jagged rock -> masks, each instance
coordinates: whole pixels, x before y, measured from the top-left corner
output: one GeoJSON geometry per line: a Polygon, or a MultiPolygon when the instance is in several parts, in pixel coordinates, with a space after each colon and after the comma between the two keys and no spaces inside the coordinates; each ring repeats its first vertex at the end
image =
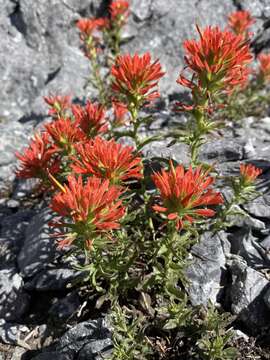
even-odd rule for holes
{"type": "Polygon", "coordinates": [[[259,272],[249,267],[243,259],[235,256],[232,260],[228,261],[228,265],[232,276],[232,284],[230,289],[231,313],[238,315],[238,317],[247,327],[251,334],[255,334],[262,328],[269,327],[269,323],[270,309],[268,309],[264,301],[264,296],[269,287],[269,281],[259,272]]]}
{"type": "Polygon", "coordinates": [[[110,338],[105,339],[97,340],[86,344],[83,348],[79,353],[78,360],[101,360],[110,356],[112,352],[112,342],[110,338]]]}
{"type": "Polygon", "coordinates": [[[202,235],[199,244],[193,245],[191,252],[192,256],[191,265],[187,267],[186,276],[189,281],[188,288],[188,294],[193,305],[197,305],[202,304],[206,305],[210,300],[214,305],[219,299],[222,287],[222,276],[225,269],[225,265],[226,261],[224,252],[228,252],[228,242],[226,233],[222,231],[214,235],[207,232],[202,235]]]}
{"type": "Polygon", "coordinates": [[[263,248],[257,238],[253,236],[251,230],[248,228],[243,228],[238,231],[228,236],[231,243],[231,253],[242,256],[246,261],[248,265],[255,269],[259,269],[268,268],[270,264],[270,258],[268,254],[267,256],[267,251],[263,248]]]}
{"type": "Polygon", "coordinates": [[[23,243],[25,232],[25,230],[34,214],[33,210],[23,210],[11,215],[7,216],[3,219],[1,223],[2,227],[0,234],[0,269],[6,268],[8,265],[15,264],[15,259],[23,243]]]}
{"type": "Polygon", "coordinates": [[[11,360],[21,360],[23,359],[23,355],[27,352],[27,350],[21,347],[15,347],[15,349],[13,349],[12,356],[10,359],[11,360]]]}
{"type": "Polygon", "coordinates": [[[29,303],[29,298],[28,294],[24,291],[23,286],[23,281],[20,275],[15,272],[14,269],[5,269],[0,271],[0,317],[8,321],[14,321],[19,320],[26,311],[28,307],[29,303]]]}
{"type": "Polygon", "coordinates": [[[251,215],[256,217],[270,219],[270,195],[266,194],[263,195],[258,197],[254,200],[244,205],[244,209],[251,215]]]}
{"type": "Polygon", "coordinates": [[[24,325],[19,324],[9,323],[2,319],[0,319],[0,337],[1,341],[7,344],[18,345],[19,340],[23,334],[25,334],[29,332],[30,331],[28,327],[24,325]]]}
{"type": "Polygon", "coordinates": [[[218,140],[211,142],[208,143],[202,146],[201,151],[200,159],[205,161],[208,160],[214,160],[218,162],[222,162],[231,161],[241,160],[243,157],[243,145],[240,144],[235,141],[226,139],[222,139],[224,140],[218,140]]]}
{"type": "Polygon", "coordinates": [[[63,320],[67,319],[73,315],[79,308],[81,303],[78,295],[76,291],[73,292],[68,294],[64,298],[60,299],[51,306],[48,313],[55,319],[59,320],[63,320]]]}
{"type": "Polygon", "coordinates": [[[53,231],[49,226],[48,223],[52,218],[52,214],[49,208],[44,208],[36,215],[32,219],[26,230],[25,239],[23,246],[18,256],[18,265],[20,270],[23,277],[31,277],[38,273],[41,270],[48,266],[51,261],[57,256],[57,253],[55,244],[55,240],[50,236],[53,231]]]}
{"type": "MultiPolygon", "coordinates": [[[[0,198],[8,196],[12,189],[12,181],[15,179],[14,166],[16,160],[15,153],[17,151],[21,151],[28,142],[29,137],[32,130],[31,124],[23,125],[17,122],[13,121],[1,121],[1,99],[0,101],[0,198]]],[[[1,63],[0,66],[1,69],[1,63]]]]}
{"type": "Polygon", "coordinates": [[[32,279],[25,283],[25,289],[30,290],[43,291],[62,290],[66,288],[67,284],[71,283],[78,278],[83,276],[81,272],[66,268],[54,268],[52,269],[46,269],[39,272],[35,275],[32,279]]]}

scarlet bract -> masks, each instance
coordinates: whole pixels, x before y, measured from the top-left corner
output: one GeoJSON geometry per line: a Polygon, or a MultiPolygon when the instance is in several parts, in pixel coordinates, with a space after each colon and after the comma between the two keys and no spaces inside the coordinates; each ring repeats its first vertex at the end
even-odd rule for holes
{"type": "Polygon", "coordinates": [[[39,178],[43,180],[47,179],[47,169],[53,174],[59,172],[59,161],[53,158],[53,156],[57,150],[50,140],[48,133],[44,132],[43,133],[35,135],[28,148],[25,149],[23,154],[16,153],[17,158],[21,161],[20,167],[16,173],[18,177],[27,178],[39,178]]]}
{"type": "Polygon", "coordinates": [[[105,119],[105,108],[100,104],[92,103],[88,100],[85,107],[78,105],[72,105],[72,111],[76,122],[88,137],[93,137],[98,134],[106,132],[108,129],[108,125],[105,119]]]}
{"type": "Polygon", "coordinates": [[[240,167],[240,173],[243,181],[246,185],[254,183],[254,182],[258,176],[262,173],[262,170],[258,168],[251,164],[241,164],[240,167]]]}
{"type": "Polygon", "coordinates": [[[71,119],[64,119],[60,118],[59,120],[53,121],[45,126],[45,128],[59,148],[69,152],[71,151],[74,144],[80,141],[85,140],[85,135],[82,130],[77,127],[71,119]]]}
{"type": "Polygon", "coordinates": [[[150,102],[160,96],[156,88],[160,79],[165,74],[162,71],[159,61],[151,62],[151,57],[149,53],[145,53],[142,57],[137,54],[133,56],[129,54],[117,57],[115,65],[111,68],[111,73],[114,78],[112,87],[114,91],[124,96],[127,103],[128,104],[132,102],[137,106],[142,105],[147,102],[150,102]]]}
{"type": "Polygon", "coordinates": [[[90,36],[95,30],[99,30],[106,26],[107,24],[107,19],[105,18],[92,18],[94,19],[88,18],[82,18],[78,20],[76,25],[78,29],[79,29],[81,33],[83,38],[86,36],[90,36]]]}
{"type": "Polygon", "coordinates": [[[240,10],[233,13],[228,17],[229,26],[236,34],[241,35],[247,35],[247,32],[249,28],[255,21],[252,17],[249,11],[240,10]]]}
{"type": "Polygon", "coordinates": [[[200,37],[199,41],[193,40],[188,40],[184,42],[184,47],[186,55],[185,60],[187,67],[192,74],[192,80],[188,80],[182,73],[177,81],[181,85],[198,91],[202,88],[209,91],[212,95],[220,91],[224,91],[231,92],[237,86],[245,85],[249,72],[247,66],[252,60],[252,56],[249,49],[249,45],[243,36],[234,34],[228,31],[222,31],[217,27],[211,27],[209,26],[202,31],[197,27],[200,37]]]}
{"type": "Polygon", "coordinates": [[[103,139],[97,136],[95,139],[87,143],[81,144],[76,147],[77,155],[74,159],[74,163],[71,165],[75,173],[86,174],[102,178],[108,179],[111,183],[116,184],[121,183],[126,180],[133,179],[137,179],[142,177],[142,161],[140,157],[133,155],[133,148],[129,146],[124,146],[115,142],[113,139],[109,141],[103,139]]]}
{"type": "Polygon", "coordinates": [[[113,0],[109,8],[110,15],[113,22],[116,21],[120,24],[117,25],[121,26],[124,25],[126,21],[129,14],[129,2],[124,0],[115,0],[114,2],[113,0]]]}
{"type": "Polygon", "coordinates": [[[259,75],[262,81],[267,82],[269,82],[270,80],[270,54],[261,53],[258,57],[258,59],[260,63],[259,71],[259,75]]]}
{"type": "Polygon", "coordinates": [[[163,169],[160,173],[155,173],[152,178],[161,195],[162,205],[154,205],[153,210],[166,214],[167,218],[175,221],[177,229],[181,229],[185,225],[184,221],[191,223],[199,217],[209,217],[214,216],[215,211],[206,207],[209,205],[216,205],[224,203],[221,193],[215,191],[210,187],[215,180],[199,167],[195,169],[190,168],[186,172],[182,165],[178,165],[175,169],[171,161],[170,168],[167,172],[163,169]]]}
{"type": "Polygon", "coordinates": [[[45,102],[50,106],[49,113],[49,115],[54,116],[52,117],[56,116],[60,117],[63,116],[64,112],[71,106],[71,97],[69,96],[63,96],[57,95],[59,96],[52,96],[44,97],[45,102]]]}
{"type": "Polygon", "coordinates": [[[89,247],[97,236],[104,235],[111,230],[119,228],[119,220],[125,215],[125,210],[119,197],[123,191],[118,186],[110,185],[109,180],[104,180],[99,178],[93,177],[88,178],[86,184],[84,184],[81,175],[77,180],[75,176],[68,176],[68,184],[63,185],[64,191],[57,193],[52,199],[51,204],[51,208],[62,217],[69,219],[70,223],[66,223],[63,221],[57,222],[53,225],[61,228],[66,227],[71,227],[72,232],[65,235],[58,245],[61,246],[70,245],[76,239],[83,241],[86,247],[89,247]]]}

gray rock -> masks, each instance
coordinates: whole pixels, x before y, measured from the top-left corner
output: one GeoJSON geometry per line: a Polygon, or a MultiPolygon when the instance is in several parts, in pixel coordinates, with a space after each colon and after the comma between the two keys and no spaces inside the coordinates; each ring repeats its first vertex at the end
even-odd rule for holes
{"type": "Polygon", "coordinates": [[[16,345],[18,345],[18,343],[21,337],[30,331],[28,327],[24,325],[12,323],[9,323],[2,319],[0,319],[0,337],[1,341],[7,344],[16,345]]]}
{"type": "Polygon", "coordinates": [[[35,213],[31,210],[24,210],[8,216],[3,219],[1,224],[2,228],[0,234],[0,269],[6,268],[8,265],[15,264],[15,258],[23,244],[24,239],[25,231],[29,223],[31,218],[35,213]]]}
{"type": "Polygon", "coordinates": [[[270,309],[268,309],[264,301],[264,296],[269,286],[269,281],[259,272],[247,266],[246,262],[239,257],[235,257],[227,263],[228,264],[232,278],[232,284],[230,290],[231,309],[232,313],[238,315],[238,317],[248,328],[251,334],[255,334],[262,328],[269,327],[269,323],[270,309]]]}
{"type": "Polygon", "coordinates": [[[28,351],[26,349],[19,347],[15,347],[15,349],[13,351],[12,356],[10,360],[21,360],[23,359],[23,355],[28,351]]]}
{"type": "Polygon", "coordinates": [[[87,343],[79,353],[78,360],[102,360],[110,356],[112,352],[112,340],[109,338],[106,339],[98,340],[87,343]]]}
{"type": "Polygon", "coordinates": [[[264,301],[267,306],[269,309],[270,311],[270,287],[266,292],[264,296],[264,301]]]}
{"type": "Polygon", "coordinates": [[[222,231],[214,235],[207,232],[202,235],[199,244],[194,245],[191,250],[192,258],[191,265],[189,265],[186,271],[186,276],[189,282],[187,290],[193,305],[197,305],[202,304],[206,306],[210,300],[214,304],[218,301],[221,293],[222,285],[222,276],[225,269],[225,265],[226,261],[224,252],[228,252],[228,242],[226,233],[222,231]]]}
{"type": "Polygon", "coordinates": [[[234,254],[239,255],[245,259],[248,265],[255,269],[261,269],[268,268],[270,264],[270,258],[266,250],[262,247],[260,242],[252,234],[251,230],[248,228],[243,228],[238,231],[228,236],[231,243],[231,252],[234,254]]]}
{"type": "Polygon", "coordinates": [[[81,304],[81,302],[77,292],[74,292],[67,294],[67,296],[59,300],[51,306],[48,313],[55,319],[60,320],[65,320],[71,317],[79,308],[81,304]]]}
{"type": "Polygon", "coordinates": [[[83,275],[81,272],[72,269],[62,268],[55,268],[53,269],[46,269],[39,272],[29,281],[25,283],[25,289],[30,290],[43,291],[64,290],[68,284],[71,283],[83,275]]]}
{"type": "Polygon", "coordinates": [[[19,268],[23,277],[30,277],[36,274],[50,263],[57,255],[55,243],[55,239],[50,236],[52,234],[53,230],[49,227],[48,223],[52,218],[52,214],[49,208],[44,208],[34,217],[26,229],[25,240],[17,259],[19,268]]]}
{"type": "Polygon", "coordinates": [[[97,320],[93,320],[86,322],[81,323],[77,325],[64,334],[60,339],[56,346],[56,351],[69,357],[77,355],[81,349],[85,347],[86,344],[92,343],[97,341],[106,340],[106,346],[108,345],[110,337],[110,333],[106,326],[104,319],[99,319],[97,320]]]}
{"type": "Polygon", "coordinates": [[[74,359],[73,356],[69,356],[65,354],[61,354],[57,352],[44,352],[46,353],[42,353],[32,358],[31,360],[65,360],[72,360],[74,359]]]}
{"type": "Polygon", "coordinates": [[[8,321],[13,321],[20,320],[21,316],[27,311],[29,303],[29,297],[26,293],[23,288],[23,281],[20,275],[16,273],[13,269],[7,269],[3,270],[0,270],[0,317],[8,321]]]}
{"type": "Polygon", "coordinates": [[[39,183],[39,180],[35,178],[30,178],[32,179],[18,179],[14,190],[12,196],[12,198],[16,200],[20,200],[24,198],[29,197],[33,194],[34,191],[37,187],[39,183]]]}
{"type": "Polygon", "coordinates": [[[240,144],[235,141],[224,139],[223,140],[219,140],[207,143],[202,146],[201,151],[200,159],[204,161],[205,160],[214,160],[218,162],[231,161],[241,160],[243,157],[243,145],[240,144]]]}
{"type": "Polygon", "coordinates": [[[251,215],[256,217],[270,219],[270,195],[266,194],[265,195],[257,197],[256,199],[244,205],[244,209],[251,215]]]}
{"type": "Polygon", "coordinates": [[[228,222],[233,226],[236,226],[240,228],[245,228],[257,230],[261,232],[262,233],[266,230],[266,226],[264,222],[255,218],[254,218],[247,213],[243,214],[241,213],[243,213],[242,209],[238,206],[237,205],[233,207],[233,211],[239,212],[239,215],[232,215],[227,217],[228,222]]]}

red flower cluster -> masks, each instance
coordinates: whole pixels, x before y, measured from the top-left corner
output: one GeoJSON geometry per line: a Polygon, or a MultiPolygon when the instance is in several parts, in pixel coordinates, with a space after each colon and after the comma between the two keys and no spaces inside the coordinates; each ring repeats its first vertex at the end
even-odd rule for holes
{"type": "Polygon", "coordinates": [[[78,142],[85,140],[85,135],[83,131],[79,128],[74,123],[71,119],[66,118],[66,119],[61,118],[51,122],[45,125],[45,127],[48,133],[52,138],[57,146],[61,149],[65,151],[69,154],[71,153],[74,145],[78,142]]]}
{"type": "Polygon", "coordinates": [[[65,117],[65,112],[70,108],[71,104],[71,100],[70,96],[47,96],[49,97],[44,97],[45,102],[50,106],[49,112],[47,113],[53,117],[58,117],[56,118],[65,117]]]}
{"type": "Polygon", "coordinates": [[[237,86],[242,86],[246,84],[248,76],[250,72],[247,66],[252,60],[252,56],[248,44],[241,35],[236,35],[228,31],[222,31],[217,27],[208,27],[202,31],[197,27],[200,37],[200,41],[192,40],[188,40],[184,42],[184,48],[186,53],[185,60],[187,67],[192,74],[192,80],[189,80],[181,73],[177,81],[181,85],[191,88],[195,94],[195,92],[199,93],[203,90],[208,92],[213,95],[223,91],[231,92],[237,86]]]}
{"type": "Polygon", "coordinates": [[[79,20],[78,20],[76,24],[77,28],[80,30],[81,34],[82,40],[85,40],[86,37],[92,36],[93,32],[97,30],[101,30],[103,28],[107,26],[107,19],[105,18],[92,18],[94,19],[88,18],[83,18],[79,20]]]}
{"type": "Polygon", "coordinates": [[[81,175],[77,180],[74,176],[68,176],[68,184],[63,185],[63,191],[58,193],[52,198],[51,205],[52,210],[56,212],[61,216],[69,219],[72,223],[63,223],[65,222],[54,223],[55,227],[66,228],[70,227],[72,231],[66,235],[60,234],[63,238],[59,243],[59,247],[69,246],[75,239],[83,243],[84,247],[90,249],[94,240],[102,234],[105,235],[108,231],[119,228],[119,220],[125,215],[125,209],[119,199],[122,191],[118,186],[110,185],[109,181],[93,177],[88,178],[84,186],[81,175]]]}
{"type": "Polygon", "coordinates": [[[83,49],[85,56],[91,59],[96,57],[97,53],[100,49],[99,45],[101,40],[97,34],[98,30],[102,30],[108,26],[108,19],[104,18],[95,18],[91,19],[85,18],[81,18],[83,19],[78,20],[77,24],[76,24],[78,29],[80,30],[80,37],[83,45],[83,49]]]}
{"type": "Polygon", "coordinates": [[[119,126],[124,125],[127,123],[127,119],[128,109],[126,105],[120,102],[117,102],[113,101],[112,104],[114,115],[113,127],[114,126],[119,126]]]}
{"type": "Polygon", "coordinates": [[[234,32],[235,34],[239,35],[248,36],[248,30],[251,25],[255,22],[255,20],[251,15],[249,11],[240,10],[242,11],[237,11],[231,14],[228,18],[228,22],[230,27],[234,32]]]}
{"type": "Polygon", "coordinates": [[[99,104],[94,104],[87,100],[86,106],[84,108],[78,105],[72,105],[72,111],[76,122],[88,137],[92,138],[98,134],[106,132],[108,129],[108,125],[105,119],[105,110],[103,106],[99,104]]]}
{"type": "Polygon", "coordinates": [[[250,164],[241,164],[240,167],[241,180],[243,181],[244,185],[249,185],[253,184],[256,179],[262,172],[262,170],[250,164]]]}
{"type": "Polygon", "coordinates": [[[109,8],[110,17],[112,22],[117,24],[120,28],[121,27],[126,23],[129,13],[129,2],[127,1],[121,0],[117,0],[112,2],[109,8]]]}
{"type": "Polygon", "coordinates": [[[222,196],[219,192],[215,192],[210,186],[215,180],[211,177],[199,167],[194,170],[191,168],[187,171],[185,171],[183,165],[178,165],[175,169],[171,161],[169,171],[162,170],[160,173],[155,173],[152,178],[161,195],[163,206],[158,205],[154,205],[153,209],[158,212],[165,213],[169,221],[170,220],[174,220],[178,230],[185,226],[185,221],[192,223],[199,217],[211,217],[215,215],[215,211],[203,206],[223,204],[223,200],[222,196]]]}
{"type": "Polygon", "coordinates": [[[42,133],[40,134],[35,134],[34,138],[31,142],[28,148],[25,149],[23,154],[16,153],[16,157],[21,161],[20,168],[16,172],[16,176],[23,178],[39,178],[45,182],[47,178],[47,170],[52,174],[58,173],[59,169],[59,161],[52,156],[56,153],[56,149],[49,139],[49,135],[46,133],[42,133]]]}
{"type": "Polygon", "coordinates": [[[74,163],[71,165],[75,173],[93,175],[97,177],[108,179],[113,184],[119,184],[130,179],[138,179],[142,177],[142,165],[141,158],[137,157],[132,154],[133,148],[128,146],[123,146],[115,142],[113,139],[109,141],[103,139],[99,137],[98,137],[87,143],[80,144],[76,147],[77,155],[74,159],[74,163]]]}
{"type": "Polygon", "coordinates": [[[150,102],[159,96],[158,90],[151,90],[157,86],[160,78],[166,73],[162,72],[161,66],[158,60],[152,63],[150,54],[147,53],[140,57],[138,54],[131,56],[129,54],[117,57],[115,65],[111,68],[111,73],[114,78],[113,84],[112,86],[114,91],[124,96],[128,105],[132,104],[136,106],[137,108],[147,102],[150,102]]]}
{"type": "Polygon", "coordinates": [[[259,79],[263,82],[269,82],[270,80],[270,54],[265,54],[263,53],[258,56],[259,63],[260,61],[259,74],[259,79]]]}

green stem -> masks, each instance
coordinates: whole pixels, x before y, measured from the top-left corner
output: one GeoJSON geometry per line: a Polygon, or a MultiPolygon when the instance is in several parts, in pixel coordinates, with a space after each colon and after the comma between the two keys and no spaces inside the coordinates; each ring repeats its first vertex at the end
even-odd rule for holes
{"type": "Polygon", "coordinates": [[[92,82],[94,86],[95,86],[99,93],[99,97],[101,104],[106,105],[108,104],[108,99],[106,95],[106,91],[104,79],[102,79],[100,72],[100,65],[99,65],[97,60],[94,56],[91,60],[92,69],[93,73],[93,80],[92,82]]]}

